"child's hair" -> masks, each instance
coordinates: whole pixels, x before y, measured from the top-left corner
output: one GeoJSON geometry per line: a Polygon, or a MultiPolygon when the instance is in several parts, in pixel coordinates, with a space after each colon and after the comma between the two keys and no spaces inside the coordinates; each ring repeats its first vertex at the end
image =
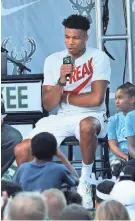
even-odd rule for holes
{"type": "Polygon", "coordinates": [[[65,191],[63,192],[65,196],[67,203],[67,205],[75,203],[76,204],[78,204],[82,205],[82,198],[79,193],[67,190],[68,191],[65,191]]]}
{"type": "Polygon", "coordinates": [[[129,215],[125,207],[120,202],[113,200],[108,200],[110,201],[105,201],[100,204],[96,211],[96,220],[130,220],[129,215]]]}
{"type": "Polygon", "coordinates": [[[55,137],[51,134],[47,132],[44,132],[40,133],[33,137],[31,141],[31,146],[33,157],[34,155],[37,159],[42,160],[47,160],[45,159],[49,160],[52,159],[55,154],[56,156],[57,146],[57,142],[55,137]]]}
{"type": "Polygon", "coordinates": [[[75,29],[79,29],[85,31],[87,31],[90,27],[90,22],[88,18],[84,16],[76,14],[74,14],[68,17],[68,18],[63,20],[62,24],[63,24],[65,28],[75,29]]]}
{"type": "Polygon", "coordinates": [[[131,175],[132,182],[133,180],[135,183],[135,165],[129,164],[127,165],[123,168],[124,175],[131,175]]]}
{"type": "Polygon", "coordinates": [[[1,192],[6,191],[8,195],[8,197],[12,196],[13,197],[14,196],[19,192],[23,191],[21,187],[22,186],[20,186],[17,184],[15,184],[11,182],[5,180],[1,180],[1,192]]]}
{"type": "Polygon", "coordinates": [[[104,195],[104,194],[109,196],[110,193],[115,183],[113,181],[109,180],[106,180],[98,184],[96,190],[97,190],[96,193],[96,198],[95,198],[98,203],[100,203],[106,199],[101,198],[101,196],[99,197],[97,193],[98,192],[99,192],[104,195]]]}
{"type": "Polygon", "coordinates": [[[129,82],[126,83],[118,87],[117,90],[119,90],[119,89],[124,91],[122,92],[124,92],[130,96],[130,97],[134,97],[135,95],[135,85],[129,82]]]}

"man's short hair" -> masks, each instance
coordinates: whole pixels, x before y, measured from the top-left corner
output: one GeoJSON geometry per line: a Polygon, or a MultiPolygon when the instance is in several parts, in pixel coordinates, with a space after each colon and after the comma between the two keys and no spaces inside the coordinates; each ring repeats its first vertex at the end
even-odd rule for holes
{"type": "Polygon", "coordinates": [[[57,189],[51,188],[51,189],[43,191],[42,193],[44,197],[46,200],[47,205],[48,209],[48,216],[51,220],[55,220],[59,219],[60,214],[62,210],[66,207],[67,203],[64,195],[63,192],[57,189]]]}
{"type": "Polygon", "coordinates": [[[92,218],[89,211],[84,208],[83,206],[76,204],[71,204],[69,205],[62,210],[64,211],[62,211],[60,216],[60,220],[92,220],[92,218]]]}
{"type": "Polygon", "coordinates": [[[17,184],[15,184],[11,182],[5,180],[1,180],[1,192],[6,191],[8,195],[8,197],[12,196],[12,197],[16,195],[18,193],[22,191],[22,187],[17,184]]]}
{"type": "Polygon", "coordinates": [[[106,180],[102,182],[97,185],[96,192],[96,201],[99,203],[103,202],[101,201],[107,200],[107,196],[109,199],[109,195],[111,191],[112,190],[115,183],[113,181],[109,180],[106,180]]]}
{"type": "Polygon", "coordinates": [[[68,18],[63,20],[62,24],[63,24],[65,28],[75,29],[79,29],[85,31],[87,31],[90,27],[90,22],[88,18],[84,16],[76,14],[74,14],[68,17],[68,18]]]}
{"type": "Polygon", "coordinates": [[[8,220],[45,220],[45,216],[47,216],[47,209],[45,205],[45,201],[43,197],[40,193],[36,192],[22,192],[18,194],[17,194],[10,203],[9,205],[8,212],[8,220]]]}
{"type": "Polygon", "coordinates": [[[124,175],[131,175],[132,182],[133,180],[135,183],[135,166],[133,165],[129,165],[131,164],[127,165],[123,168],[124,175]]]}
{"type": "Polygon", "coordinates": [[[52,159],[55,154],[56,156],[57,146],[57,142],[55,137],[51,134],[47,132],[44,132],[40,133],[33,137],[31,141],[31,147],[33,156],[37,157],[37,158],[42,160],[43,159],[52,159]]]}
{"type": "Polygon", "coordinates": [[[70,204],[76,203],[75,204],[83,205],[82,204],[82,198],[79,193],[67,190],[68,191],[64,191],[65,198],[66,198],[68,206],[70,204]]]}

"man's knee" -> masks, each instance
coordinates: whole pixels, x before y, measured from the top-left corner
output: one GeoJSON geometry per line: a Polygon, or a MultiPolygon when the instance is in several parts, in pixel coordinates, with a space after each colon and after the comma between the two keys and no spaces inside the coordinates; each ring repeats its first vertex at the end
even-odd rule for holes
{"type": "Polygon", "coordinates": [[[15,146],[14,153],[16,157],[20,156],[21,154],[28,153],[30,150],[30,146],[31,142],[30,139],[26,139],[28,140],[24,140],[23,142],[19,143],[15,146]]]}
{"type": "Polygon", "coordinates": [[[94,122],[95,121],[88,119],[90,120],[84,119],[82,121],[81,119],[80,126],[80,134],[87,134],[92,135],[96,134],[96,126],[94,122]]]}

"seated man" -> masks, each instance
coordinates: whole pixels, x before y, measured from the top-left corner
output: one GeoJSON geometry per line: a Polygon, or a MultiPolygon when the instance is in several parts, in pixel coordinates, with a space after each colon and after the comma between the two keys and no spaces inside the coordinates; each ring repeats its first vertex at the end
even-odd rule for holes
{"type": "MultiPolygon", "coordinates": [[[[131,157],[135,159],[135,110],[134,110],[130,112],[129,112],[126,117],[126,132],[128,143],[128,150],[131,157]]],[[[135,100],[135,97],[134,98],[135,100]]],[[[135,104],[135,101],[134,102],[135,104]]]]}
{"type": "Polygon", "coordinates": [[[30,154],[31,138],[37,134],[46,131],[51,133],[56,137],[58,146],[59,146],[66,137],[74,136],[79,140],[82,154],[82,171],[78,191],[83,198],[83,204],[86,208],[90,208],[92,205],[92,198],[90,192],[91,191],[90,178],[95,153],[97,144],[97,136],[102,138],[106,136],[107,130],[105,99],[106,90],[110,79],[110,64],[109,59],[105,53],[94,48],[86,47],[86,42],[88,39],[88,30],[90,27],[90,23],[88,19],[80,15],[72,15],[65,19],[64,18],[63,24],[65,28],[65,42],[67,50],[55,53],[46,58],[44,68],[44,80],[42,94],[44,107],[48,112],[58,106],[58,115],[51,115],[40,120],[39,121],[27,140],[24,140],[21,144],[17,145],[15,151],[16,159],[19,165],[24,162],[30,160],[30,154]],[[74,64],[63,64],[63,59],[69,54],[71,55],[75,62],[74,64]],[[70,75],[70,80],[67,84],[67,74],[70,75]]]}
{"type": "Polygon", "coordinates": [[[2,95],[1,93],[1,172],[2,176],[3,174],[10,166],[14,159],[14,149],[16,145],[22,141],[22,137],[20,132],[16,129],[9,125],[4,122],[5,113],[4,102],[2,95]]]}

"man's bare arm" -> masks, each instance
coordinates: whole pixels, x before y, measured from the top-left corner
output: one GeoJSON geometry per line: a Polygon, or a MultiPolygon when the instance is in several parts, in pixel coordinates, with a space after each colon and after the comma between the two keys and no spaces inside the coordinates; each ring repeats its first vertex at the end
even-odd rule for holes
{"type": "MultiPolygon", "coordinates": [[[[61,99],[62,91],[63,91],[63,87],[61,87],[61,86],[57,84],[54,86],[47,85],[42,87],[42,95],[43,105],[45,109],[45,110],[50,111],[56,107],[60,103],[61,99]]],[[[71,64],[65,64],[61,66],[60,71],[60,81],[61,83],[65,83],[66,81],[66,77],[67,73],[70,73],[71,74],[73,70],[73,65],[71,64]]]]}
{"type": "Polygon", "coordinates": [[[135,136],[129,136],[131,137],[127,137],[128,143],[128,150],[131,157],[135,159],[135,136]]]}
{"type": "Polygon", "coordinates": [[[57,106],[60,102],[63,89],[63,88],[58,85],[54,85],[56,86],[42,86],[42,97],[43,105],[45,109],[45,110],[50,111],[56,107],[57,107],[57,106]]]}
{"type": "MultiPolygon", "coordinates": [[[[102,80],[99,80],[92,82],[91,88],[91,92],[79,94],[72,94],[72,92],[69,96],[69,103],[76,106],[85,107],[90,107],[99,106],[103,103],[104,99],[104,95],[105,95],[108,84],[108,81],[102,80]]],[[[61,101],[66,103],[67,101],[67,95],[65,94],[62,95],[62,99],[61,101]]]]}

